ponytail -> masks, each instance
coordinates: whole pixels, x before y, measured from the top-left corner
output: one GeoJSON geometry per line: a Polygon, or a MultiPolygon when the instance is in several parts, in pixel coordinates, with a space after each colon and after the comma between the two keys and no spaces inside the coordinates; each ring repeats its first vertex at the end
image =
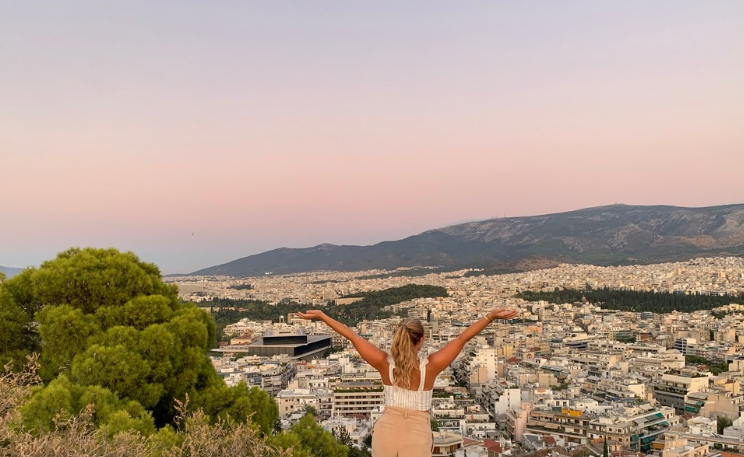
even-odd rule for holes
{"type": "Polygon", "coordinates": [[[408,390],[413,369],[417,366],[417,356],[415,347],[424,336],[424,329],[420,320],[416,319],[406,319],[401,322],[395,332],[391,349],[391,354],[395,364],[394,375],[394,385],[408,390]]]}

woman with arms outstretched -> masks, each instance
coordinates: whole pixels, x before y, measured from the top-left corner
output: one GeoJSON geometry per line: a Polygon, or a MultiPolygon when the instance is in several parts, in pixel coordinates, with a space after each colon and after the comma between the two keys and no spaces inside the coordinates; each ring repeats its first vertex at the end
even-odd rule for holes
{"type": "Polygon", "coordinates": [[[419,319],[403,319],[396,329],[389,354],[373,345],[345,325],[329,317],[319,310],[313,310],[297,314],[304,319],[319,319],[351,342],[359,353],[369,364],[380,372],[384,386],[384,413],[374,426],[372,438],[372,457],[430,457],[433,444],[430,423],[430,414],[433,386],[437,375],[452,363],[468,341],[478,334],[496,319],[512,319],[518,314],[515,310],[495,309],[474,323],[441,349],[421,361],[417,358],[424,341],[424,327],[419,319]]]}

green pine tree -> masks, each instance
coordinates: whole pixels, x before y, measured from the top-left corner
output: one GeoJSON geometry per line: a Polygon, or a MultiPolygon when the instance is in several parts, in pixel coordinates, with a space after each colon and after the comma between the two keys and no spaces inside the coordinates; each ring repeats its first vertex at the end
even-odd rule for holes
{"type": "Polygon", "coordinates": [[[609,457],[609,452],[607,440],[607,439],[606,435],[604,438],[603,457],[609,457]]]}

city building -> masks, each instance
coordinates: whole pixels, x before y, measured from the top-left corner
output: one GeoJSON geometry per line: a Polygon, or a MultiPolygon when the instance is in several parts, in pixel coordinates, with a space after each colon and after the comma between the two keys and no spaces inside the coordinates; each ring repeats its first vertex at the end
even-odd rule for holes
{"type": "Polygon", "coordinates": [[[290,329],[271,329],[266,331],[260,340],[246,346],[248,355],[254,355],[268,357],[276,355],[285,354],[293,358],[308,360],[321,355],[331,347],[331,335],[307,335],[302,328],[294,328],[290,329]]]}

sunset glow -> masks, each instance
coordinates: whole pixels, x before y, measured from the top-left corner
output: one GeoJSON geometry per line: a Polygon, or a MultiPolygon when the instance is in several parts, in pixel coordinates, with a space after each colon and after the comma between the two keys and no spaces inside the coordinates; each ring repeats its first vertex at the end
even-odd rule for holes
{"type": "Polygon", "coordinates": [[[467,2],[341,2],[76,2],[13,1],[0,9],[0,185],[0,265],[32,266],[72,246],[114,247],[135,252],[167,273],[188,272],[278,247],[303,247],[321,243],[372,244],[467,220],[557,212],[612,203],[706,206],[744,201],[744,1],[467,2]]]}

